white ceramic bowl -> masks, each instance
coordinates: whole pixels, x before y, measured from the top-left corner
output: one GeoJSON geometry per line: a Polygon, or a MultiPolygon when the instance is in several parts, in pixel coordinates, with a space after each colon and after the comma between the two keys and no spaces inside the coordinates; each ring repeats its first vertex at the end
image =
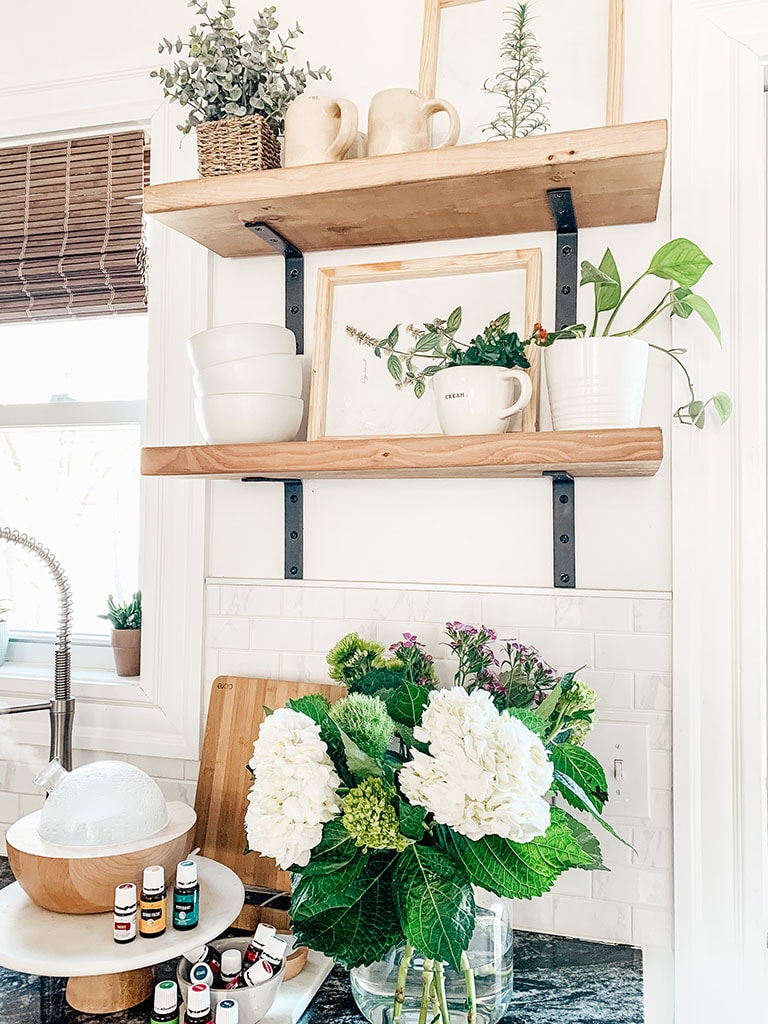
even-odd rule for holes
{"type": "Polygon", "coordinates": [[[253,393],[203,395],[195,400],[195,410],[198,424],[207,444],[226,444],[291,441],[295,438],[302,420],[304,404],[302,399],[288,396],[253,393]]]}
{"type": "Polygon", "coordinates": [[[295,354],[296,348],[295,334],[287,328],[272,324],[247,323],[222,325],[199,333],[190,338],[187,344],[189,357],[194,370],[198,372],[207,367],[221,363],[260,355],[275,354],[295,354]]]}
{"type": "Polygon", "coordinates": [[[215,394],[254,393],[283,395],[300,398],[302,394],[302,370],[301,357],[297,355],[272,354],[235,360],[206,367],[193,376],[193,383],[197,395],[215,394]]]}
{"type": "MultiPolygon", "coordinates": [[[[238,1003],[239,1024],[257,1024],[271,1009],[283,979],[285,968],[285,961],[279,972],[267,981],[253,987],[230,990],[212,988],[210,993],[212,1008],[215,1014],[215,1009],[222,1000],[231,998],[238,1003]]],[[[185,1004],[190,986],[189,973],[190,963],[182,957],[177,968],[177,981],[182,998],[185,1004]]],[[[221,952],[227,949],[236,948],[243,954],[251,939],[243,938],[217,939],[209,944],[221,952]]]]}

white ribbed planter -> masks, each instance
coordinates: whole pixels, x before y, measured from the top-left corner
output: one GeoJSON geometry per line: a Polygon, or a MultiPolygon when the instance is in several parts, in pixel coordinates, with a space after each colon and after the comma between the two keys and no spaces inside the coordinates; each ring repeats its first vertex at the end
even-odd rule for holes
{"type": "Polygon", "coordinates": [[[554,430],[628,428],[639,426],[647,373],[649,347],[646,342],[636,337],[597,337],[587,338],[561,339],[545,350],[544,358],[553,426],[554,430]]]}

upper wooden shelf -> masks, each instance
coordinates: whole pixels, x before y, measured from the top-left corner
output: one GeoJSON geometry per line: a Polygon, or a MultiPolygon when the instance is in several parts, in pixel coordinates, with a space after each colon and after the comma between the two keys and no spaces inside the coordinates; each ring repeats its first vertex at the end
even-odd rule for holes
{"type": "Polygon", "coordinates": [[[579,228],[649,222],[656,218],[667,145],[667,121],[658,120],[412,153],[221,176],[150,186],[143,195],[146,213],[225,258],[274,254],[274,250],[242,226],[248,222],[266,222],[304,252],[410,242],[511,234],[552,229],[553,223],[545,192],[550,189],[570,187],[579,228]]]}
{"type": "Polygon", "coordinates": [[[565,471],[580,477],[654,476],[663,458],[663,439],[660,427],[622,430],[538,432],[453,437],[440,435],[338,439],[272,444],[209,445],[144,448],[140,467],[143,475],[230,478],[250,476],[276,480],[351,477],[360,478],[535,477],[546,471],[565,471]]]}

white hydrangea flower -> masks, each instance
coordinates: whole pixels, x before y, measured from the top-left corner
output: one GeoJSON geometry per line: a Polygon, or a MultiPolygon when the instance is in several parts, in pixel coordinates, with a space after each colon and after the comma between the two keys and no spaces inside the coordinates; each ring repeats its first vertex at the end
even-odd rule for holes
{"type": "Polygon", "coordinates": [[[420,805],[433,814],[436,820],[473,840],[493,834],[521,844],[546,833],[550,820],[550,806],[544,798],[552,783],[553,768],[540,738],[508,712],[498,713],[488,692],[479,689],[469,694],[463,687],[432,691],[421,727],[415,728],[415,738],[429,744],[429,753],[415,751],[399,773],[399,781],[403,792],[411,803],[420,805]]]}
{"type": "Polygon", "coordinates": [[[323,824],[339,814],[341,809],[335,792],[340,783],[318,725],[305,714],[286,708],[275,711],[262,722],[249,765],[254,773],[254,780],[248,796],[249,806],[244,820],[249,848],[275,859],[281,868],[286,869],[295,864],[303,867],[309,862],[311,851],[321,841],[323,824]]]}

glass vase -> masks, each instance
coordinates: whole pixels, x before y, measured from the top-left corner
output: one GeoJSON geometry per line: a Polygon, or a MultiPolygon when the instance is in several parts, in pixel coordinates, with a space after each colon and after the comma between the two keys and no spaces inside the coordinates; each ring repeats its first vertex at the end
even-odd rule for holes
{"type": "MultiPolygon", "coordinates": [[[[478,907],[475,930],[466,953],[474,983],[475,1024],[496,1024],[510,1006],[513,988],[513,934],[509,915],[504,902],[499,900],[486,907],[478,907]]],[[[469,1018],[468,979],[463,972],[454,970],[446,964],[435,964],[433,974],[424,975],[425,963],[424,956],[415,950],[405,978],[404,1001],[397,1024],[430,1024],[434,1021],[444,1024],[467,1024],[469,1018]],[[436,988],[441,983],[444,987],[448,1020],[440,1010],[436,988]]],[[[405,949],[404,943],[392,948],[385,958],[370,965],[352,969],[350,976],[352,994],[362,1014],[373,1024],[393,1024],[396,987],[405,949]]],[[[427,973],[432,965],[427,960],[427,973]]]]}

